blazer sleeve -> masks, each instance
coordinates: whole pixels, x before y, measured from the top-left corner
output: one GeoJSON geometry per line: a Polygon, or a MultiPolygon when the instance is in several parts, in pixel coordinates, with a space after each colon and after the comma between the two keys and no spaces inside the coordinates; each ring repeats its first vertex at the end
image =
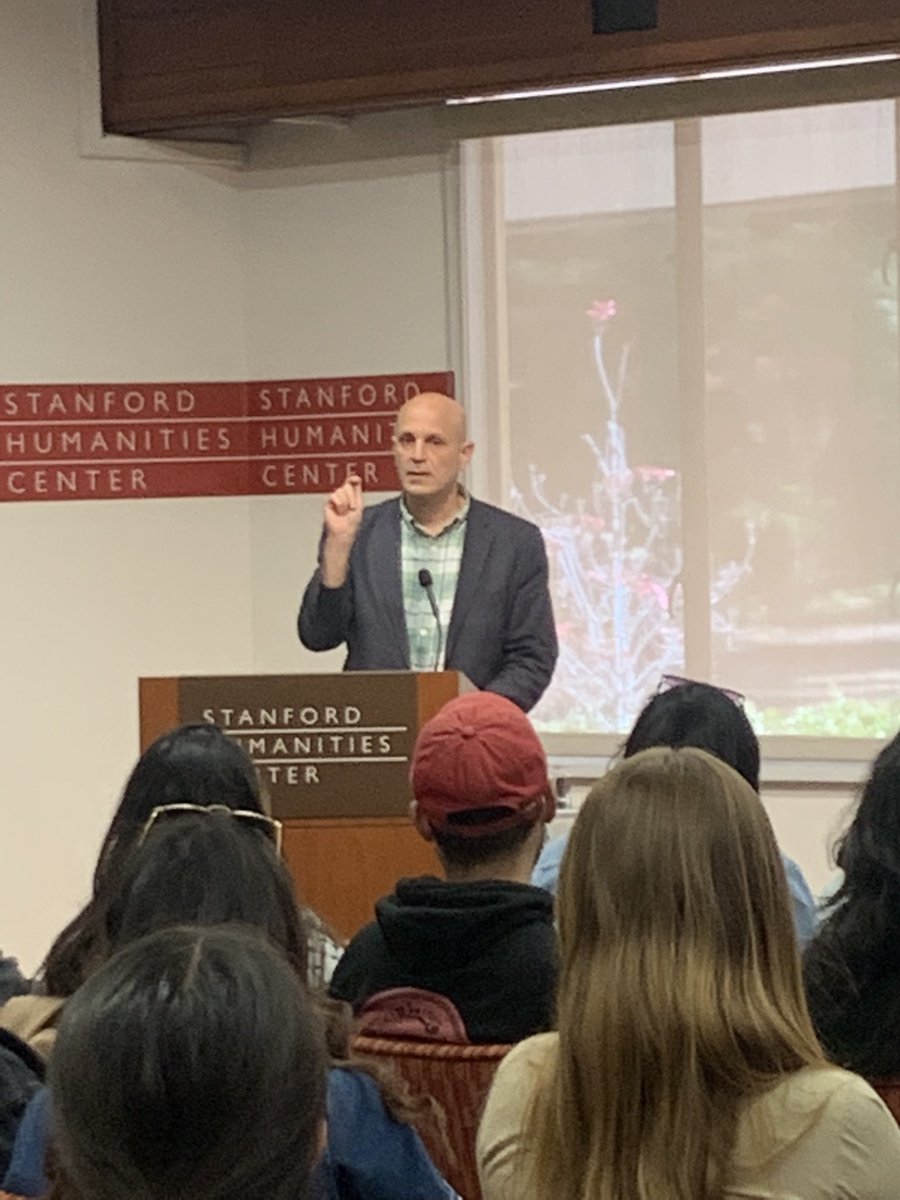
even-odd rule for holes
{"type": "Polygon", "coordinates": [[[558,644],[549,589],[548,564],[543,538],[538,527],[527,524],[517,550],[508,616],[503,642],[502,665],[496,675],[483,685],[485,689],[505,696],[527,711],[535,706],[550,682],[558,656],[558,644]]]}
{"type": "MultiPolygon", "coordinates": [[[[298,617],[298,635],[301,642],[308,650],[323,651],[333,649],[347,640],[353,619],[353,590],[352,571],[352,557],[350,568],[345,584],[338,588],[329,588],[322,583],[320,566],[317,567],[304,592],[298,617]]],[[[319,557],[321,554],[324,533],[319,545],[319,557]]]]}

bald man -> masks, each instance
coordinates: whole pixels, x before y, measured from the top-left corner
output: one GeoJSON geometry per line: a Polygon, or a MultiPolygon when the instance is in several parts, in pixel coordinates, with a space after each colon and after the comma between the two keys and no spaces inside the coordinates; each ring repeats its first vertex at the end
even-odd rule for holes
{"type": "Polygon", "coordinates": [[[558,650],[548,586],[547,559],[541,533],[533,524],[469,496],[459,479],[475,448],[467,433],[464,409],[456,400],[433,392],[412,397],[399,411],[392,441],[401,490],[400,497],[364,508],[361,478],[352,475],[326,499],[318,566],[304,594],[298,621],[299,638],[309,650],[328,650],[346,642],[345,670],[461,670],[476,686],[508,697],[528,712],[549,684],[558,650]]]}

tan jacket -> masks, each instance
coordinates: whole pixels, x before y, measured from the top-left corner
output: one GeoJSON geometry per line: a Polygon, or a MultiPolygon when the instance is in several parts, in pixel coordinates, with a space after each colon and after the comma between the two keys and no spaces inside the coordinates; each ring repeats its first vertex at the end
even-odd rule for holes
{"type": "Polygon", "coordinates": [[[25,1042],[46,1062],[49,1058],[56,1038],[57,1028],[65,1001],[61,998],[38,995],[15,996],[0,1007],[0,1026],[9,1030],[25,1042]]]}

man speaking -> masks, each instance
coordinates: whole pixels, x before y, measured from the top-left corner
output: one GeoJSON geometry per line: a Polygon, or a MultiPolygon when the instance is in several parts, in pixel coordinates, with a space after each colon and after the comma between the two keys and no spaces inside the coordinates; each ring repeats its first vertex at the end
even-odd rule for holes
{"type": "Polygon", "coordinates": [[[504,695],[527,711],[533,707],[550,682],[558,651],[549,591],[547,560],[541,533],[532,523],[470,497],[458,480],[475,447],[467,437],[465,413],[460,403],[442,394],[428,393],[411,398],[398,412],[392,445],[403,494],[364,510],[360,477],[350,476],[326,500],[318,566],[304,594],[298,621],[299,638],[308,649],[321,651],[347,643],[346,670],[460,670],[479,688],[504,695]]]}

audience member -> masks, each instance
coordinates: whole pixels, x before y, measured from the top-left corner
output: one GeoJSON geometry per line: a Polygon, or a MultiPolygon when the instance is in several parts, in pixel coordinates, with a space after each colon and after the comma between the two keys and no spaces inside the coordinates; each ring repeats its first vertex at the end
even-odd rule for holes
{"type": "Polygon", "coordinates": [[[816,1030],[831,1060],[874,1080],[900,1076],[900,733],[879,754],[861,794],[853,820],[842,839],[836,857],[843,876],[841,886],[830,900],[822,926],[805,953],[804,970],[808,1001],[816,1030]]]}
{"type": "MultiPolygon", "coordinates": [[[[263,814],[265,807],[254,765],[243,749],[216,726],[208,724],[180,726],[157,739],[139,759],[128,780],[101,847],[94,874],[91,900],[57,937],[46,958],[40,978],[40,993],[14,999],[0,1009],[0,1026],[11,1029],[46,1058],[64,1000],[74,992],[105,955],[97,943],[102,934],[100,910],[115,893],[127,858],[155,807],[177,804],[223,807],[241,812],[263,814]]],[[[309,968],[312,986],[325,986],[340,952],[314,913],[306,912],[309,968]]]]}
{"type": "Polygon", "coordinates": [[[253,763],[238,744],[213,724],[184,725],[161,736],[141,755],[129,778],[100,850],[94,874],[92,899],[55,940],[44,964],[43,981],[48,995],[69,997],[85,979],[96,957],[97,924],[95,911],[98,896],[115,892],[115,881],[133,845],[155,808],[183,802],[203,806],[214,804],[245,811],[265,812],[253,763]]]}
{"type": "MultiPolygon", "coordinates": [[[[739,694],[704,683],[664,675],[661,689],[644,707],[622,749],[622,757],[627,758],[643,750],[659,746],[700,748],[707,751],[731,766],[758,792],[760,781],[760,747],[739,694]],[[670,679],[675,686],[666,686],[670,679]]],[[[798,864],[782,852],[781,856],[789,887],[795,928],[800,946],[805,946],[814,934],[816,923],[816,907],[814,898],[798,864]]],[[[567,839],[565,835],[545,845],[531,881],[555,893],[560,866],[567,839]]]]}
{"type": "Polygon", "coordinates": [[[699,749],[648,749],[616,767],[594,786],[578,816],[563,863],[558,900],[561,953],[559,1031],[530,1039],[513,1049],[498,1069],[479,1133],[479,1161],[485,1200],[526,1200],[553,1196],[559,1200],[690,1200],[765,1196],[775,1200],[894,1200],[900,1175],[900,1133],[883,1104],[862,1079],[825,1063],[807,1012],[785,878],[770,825],[757,793],[725,763],[699,749]]]}
{"type": "Polygon", "coordinates": [[[447,878],[423,877],[399,880],[395,892],[376,903],[376,920],[353,937],[333,975],[330,994],[350,1002],[356,1010],[381,992],[402,988],[420,989],[448,999],[461,1021],[446,1031],[446,1039],[506,1044],[551,1027],[557,967],[551,896],[528,883],[554,804],[544,751],[526,715],[508,699],[486,691],[454,698],[420,730],[410,774],[414,799],[412,814],[418,833],[435,845],[447,878]]]}
{"type": "MultiPolygon", "coordinates": [[[[101,925],[93,943],[101,960],[158,930],[185,924],[213,927],[236,923],[262,932],[284,953],[298,978],[305,981],[307,952],[290,876],[276,852],[279,824],[262,814],[176,804],[153,811],[145,833],[121,868],[115,889],[104,890],[96,908],[101,925]]],[[[326,1200],[449,1200],[454,1194],[433,1168],[413,1127],[391,1116],[375,1078],[347,1062],[349,1021],[337,1005],[326,1001],[328,1042],[336,1066],[329,1072],[327,1091],[328,1142],[316,1176],[314,1196],[326,1200]]],[[[43,1195],[42,1171],[47,1135],[47,1115],[29,1113],[4,1187],[24,1195],[43,1195]]]]}
{"type": "Polygon", "coordinates": [[[326,1055],[321,1025],[294,970],[265,938],[246,928],[171,928],[131,944],[101,967],[66,1005],[50,1069],[54,1129],[50,1200],[174,1200],[177,1196],[196,1200],[304,1200],[324,1138],[326,1055]]]}
{"type": "Polygon", "coordinates": [[[7,1171],[14,1142],[27,1105],[32,1097],[41,1087],[44,1075],[44,1068],[41,1059],[22,1041],[7,1030],[0,1029],[0,1180],[7,1171]]]}
{"type": "Polygon", "coordinates": [[[24,977],[15,958],[0,955],[0,1005],[4,1004],[7,1000],[14,996],[28,993],[31,989],[31,982],[24,977]]]}
{"type": "MultiPolygon", "coordinates": [[[[0,1179],[7,1170],[11,1150],[18,1126],[30,1097],[40,1086],[43,1070],[41,1061],[27,1044],[10,1031],[0,1028],[0,1179]]],[[[13,996],[29,993],[31,984],[23,976],[15,959],[0,955],[0,1006],[13,996]]]]}

